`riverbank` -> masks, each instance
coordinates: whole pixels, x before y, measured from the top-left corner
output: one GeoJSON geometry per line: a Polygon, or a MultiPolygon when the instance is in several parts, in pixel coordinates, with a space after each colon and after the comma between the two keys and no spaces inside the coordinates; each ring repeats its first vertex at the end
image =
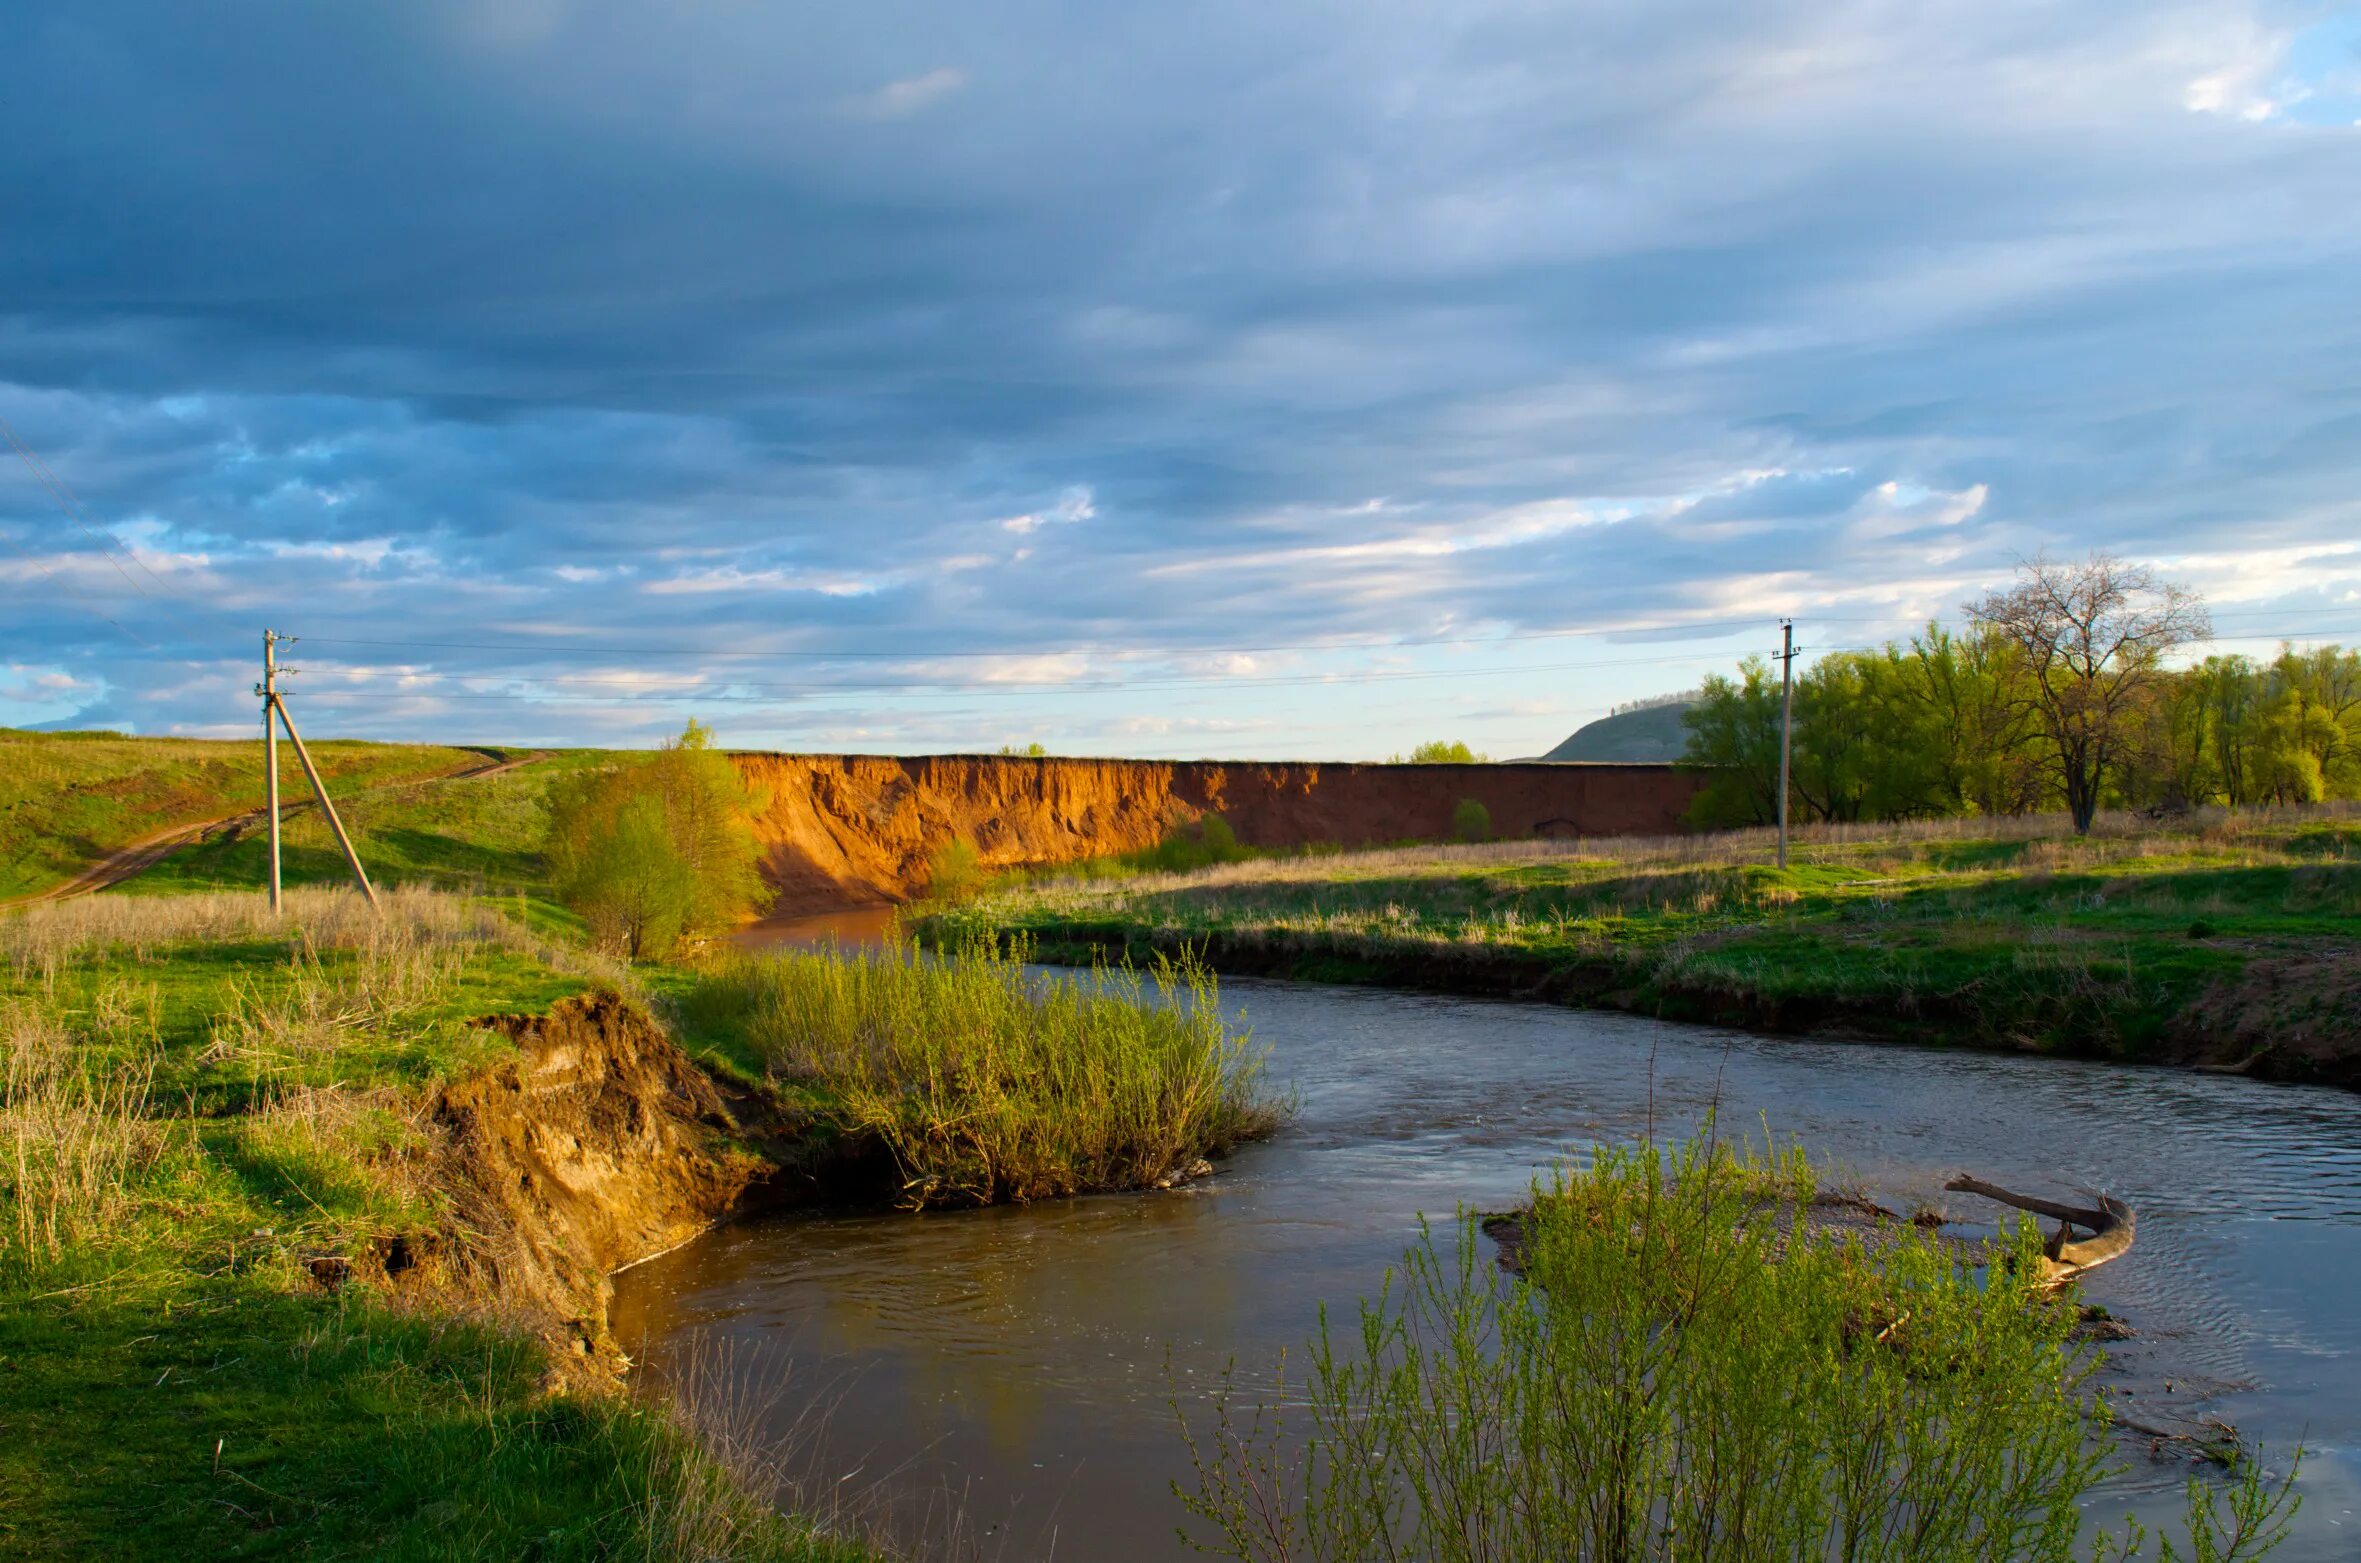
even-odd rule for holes
{"type": "Polygon", "coordinates": [[[2116,816],[2078,838],[2057,818],[1821,828],[1799,832],[1788,869],[1772,868],[1768,834],[1425,847],[1232,863],[1185,874],[1038,880],[914,917],[918,935],[938,944],[983,937],[1024,943],[1038,960],[1079,963],[1190,950],[1219,971],[1538,1000],[1764,1030],[2234,1069],[2261,1077],[2361,1086],[2361,812],[2334,806],[2236,815],[2215,810],[2164,823],[2116,816]]]}
{"type": "Polygon", "coordinates": [[[854,1563],[867,1549],[773,1512],[746,1470],[733,1470],[678,1412],[619,1394],[620,1355],[604,1327],[609,1271],[680,1243],[723,1213],[758,1169],[705,1077],[614,984],[622,974],[475,905],[425,894],[392,895],[382,924],[349,896],[294,894],[286,925],[268,926],[254,897],[83,900],[0,921],[0,1032],[7,1089],[0,1106],[0,1532],[10,1556],[122,1558],[273,1555],[370,1558],[728,1556],[854,1563]]]}
{"type": "Polygon", "coordinates": [[[769,1448],[734,1426],[739,1408],[621,1394],[628,1357],[607,1322],[614,1275],[752,1207],[980,1203],[1185,1182],[1212,1155],[1276,1122],[1254,1095],[1254,1062],[1203,980],[1183,996],[1044,990],[1016,966],[987,959],[946,968],[898,948],[863,961],[789,960],[629,970],[527,928],[504,904],[411,890],[388,892],[382,920],[350,894],[295,890],[279,920],[253,894],[83,898],[0,919],[0,1536],[30,1556],[224,1556],[433,1557],[863,1559],[885,1555],[839,1495],[786,1483],[769,1448]]]}

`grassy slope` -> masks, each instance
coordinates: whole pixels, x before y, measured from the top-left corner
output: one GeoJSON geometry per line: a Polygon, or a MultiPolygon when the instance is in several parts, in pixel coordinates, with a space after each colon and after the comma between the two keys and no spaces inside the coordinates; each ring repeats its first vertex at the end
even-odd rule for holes
{"type": "MultiPolygon", "coordinates": [[[[52,734],[0,729],[0,899],[38,892],[64,881],[106,855],[159,832],[260,807],[263,800],[262,743],[129,737],[113,734],[52,734]]],[[[328,740],[310,746],[342,810],[345,797],[384,783],[443,775],[486,763],[492,756],[480,750],[328,740]]],[[[309,794],[291,746],[281,745],[282,795],[291,802],[309,794]]]]}
{"type": "Polygon", "coordinates": [[[298,904],[313,933],[301,942],[204,911],[209,901],[123,902],[101,897],[1,925],[0,1050],[8,1087],[0,1114],[0,1549],[10,1557],[666,1557],[667,1513],[754,1526],[745,1556],[846,1557],[765,1523],[662,1414],[614,1396],[544,1394],[541,1346],[496,1322],[471,1323],[359,1287],[323,1290],[310,1264],[431,1223],[442,1196],[412,1117],[423,1090],[508,1048],[464,1019],[493,1010],[539,1010],[589,981],[566,952],[443,907],[440,932],[386,939],[298,904]],[[63,919],[78,919],[98,937],[59,938],[63,919]]]}
{"type": "Polygon", "coordinates": [[[1692,1018],[2054,1049],[2127,1058],[2241,1058],[2265,1046],[2269,1071],[2361,1081],[2361,824],[2349,811],[2151,827],[2125,821],[2084,842],[2047,821],[1856,829],[1804,841],[1782,873],[1759,836],[1421,849],[1236,864],[1189,874],[1014,889],[931,919],[922,930],[940,940],[978,929],[1029,936],[1052,959],[1103,949],[1204,945],[1215,965],[1312,977],[1540,994],[1692,1018]]]}
{"type": "Polygon", "coordinates": [[[1584,725],[1542,757],[1551,761],[1632,762],[1665,763],[1679,759],[1685,751],[1689,734],[1683,721],[1686,705],[1665,705],[1611,715],[1584,725]]]}
{"type": "MultiPolygon", "coordinates": [[[[494,775],[391,784],[337,799],[339,812],[375,883],[537,896],[547,892],[548,876],[541,849],[546,829],[546,796],[552,783],[576,769],[612,759],[601,752],[557,753],[494,775]]],[[[175,852],[123,888],[143,894],[261,887],[267,877],[267,835],[260,829],[219,832],[175,852]]],[[[282,878],[288,885],[342,884],[349,875],[340,851],[316,810],[306,809],[285,821],[282,846],[282,878]]]]}

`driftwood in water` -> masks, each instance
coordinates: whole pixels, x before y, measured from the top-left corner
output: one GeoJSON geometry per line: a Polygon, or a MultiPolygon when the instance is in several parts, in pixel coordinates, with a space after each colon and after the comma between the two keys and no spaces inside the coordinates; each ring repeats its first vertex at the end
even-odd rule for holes
{"type": "Polygon", "coordinates": [[[2035,1214],[2051,1217],[2062,1224],[2044,1246],[2049,1279],[2058,1282],[2121,1256],[2133,1246],[2137,1218],[2131,1208],[2120,1200],[2099,1194],[2096,1207],[2075,1207],[2037,1197],[2018,1194],[1965,1174],[1947,1180],[1946,1190],[1975,1194],[2035,1214]],[[2074,1232],[2077,1227],[2089,1230],[2089,1237],[2075,1238],[2074,1232]]]}

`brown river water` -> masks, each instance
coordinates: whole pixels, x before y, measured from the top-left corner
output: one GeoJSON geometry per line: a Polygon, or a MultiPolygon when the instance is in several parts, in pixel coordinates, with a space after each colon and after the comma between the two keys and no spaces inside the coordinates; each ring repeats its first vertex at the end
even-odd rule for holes
{"type": "MultiPolygon", "coordinates": [[[[842,1501],[905,1533],[940,1532],[950,1511],[982,1557],[1149,1560],[1193,1556],[1175,1534],[1186,1517],[1170,1483],[1191,1473],[1174,1406],[1197,1416],[1226,1368],[1250,1389],[1267,1385],[1283,1351],[1299,1361],[1323,1303],[1346,1320],[1427,1217],[1514,1206],[1537,1174],[1582,1145],[1686,1131],[1717,1104],[1725,1132],[1770,1128],[1903,1210],[1924,1199],[1968,1218],[1991,1214],[1939,1185],[1960,1169],[2027,1191],[2108,1190],[2138,1209],[2138,1246],[2084,1289],[2139,1332],[2112,1351],[2105,1381],[2128,1417],[2165,1425],[2214,1414],[2276,1450],[2304,1443],[2303,1508],[2283,1563],[2361,1559],[2361,1095],[2173,1071],[1776,1038],[1592,1012],[1347,988],[1228,979],[1223,1001],[1269,1051],[1272,1082],[1296,1094],[1299,1114],[1275,1140],[1238,1153],[1210,1180],[1175,1191],[960,1213],[793,1214],[725,1228],[619,1276],[613,1319],[651,1394],[693,1371],[724,1377],[783,1446],[799,1504],[842,1501]]],[[[2176,1516],[2187,1463],[2134,1456],[2131,1469],[2092,1501],[2093,1520],[2176,1516]]],[[[792,930],[791,943],[830,931],[816,922],[792,930]]],[[[883,915],[841,932],[874,938],[883,915]]]]}

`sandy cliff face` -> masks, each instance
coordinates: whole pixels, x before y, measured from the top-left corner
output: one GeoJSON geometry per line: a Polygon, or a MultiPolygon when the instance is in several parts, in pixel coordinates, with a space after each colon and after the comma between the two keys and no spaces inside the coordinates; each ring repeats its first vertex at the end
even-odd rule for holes
{"type": "Polygon", "coordinates": [[[1669,766],[1535,764],[1405,766],[1303,763],[1168,762],[987,756],[895,756],[733,754],[745,778],[768,797],[756,826],[782,910],[901,900],[924,888],[930,856],[955,837],[970,842],[988,866],[1052,863],[1135,850],[1156,843],[1176,824],[1218,811],[1247,844],[1280,847],[1325,843],[1353,846],[1445,838],[1460,800],[1483,803],[1501,837],[1675,833],[1700,781],[1669,766]]]}
{"type": "MultiPolygon", "coordinates": [[[[552,1338],[560,1374],[612,1372],[623,1361],[606,1330],[611,1271],[685,1241],[726,1214],[762,1164],[748,1154],[726,1150],[714,1131],[732,1122],[713,1084],[646,1014],[612,993],[562,1001],[545,1015],[499,1017],[483,1023],[515,1039],[517,1056],[443,1088],[431,1104],[430,1119],[444,1139],[462,1239],[421,1238],[419,1265],[431,1269],[437,1257],[455,1261],[463,1274],[445,1278],[462,1287],[471,1282],[552,1338]]],[[[389,1274],[412,1256],[389,1257],[389,1274]]]]}

